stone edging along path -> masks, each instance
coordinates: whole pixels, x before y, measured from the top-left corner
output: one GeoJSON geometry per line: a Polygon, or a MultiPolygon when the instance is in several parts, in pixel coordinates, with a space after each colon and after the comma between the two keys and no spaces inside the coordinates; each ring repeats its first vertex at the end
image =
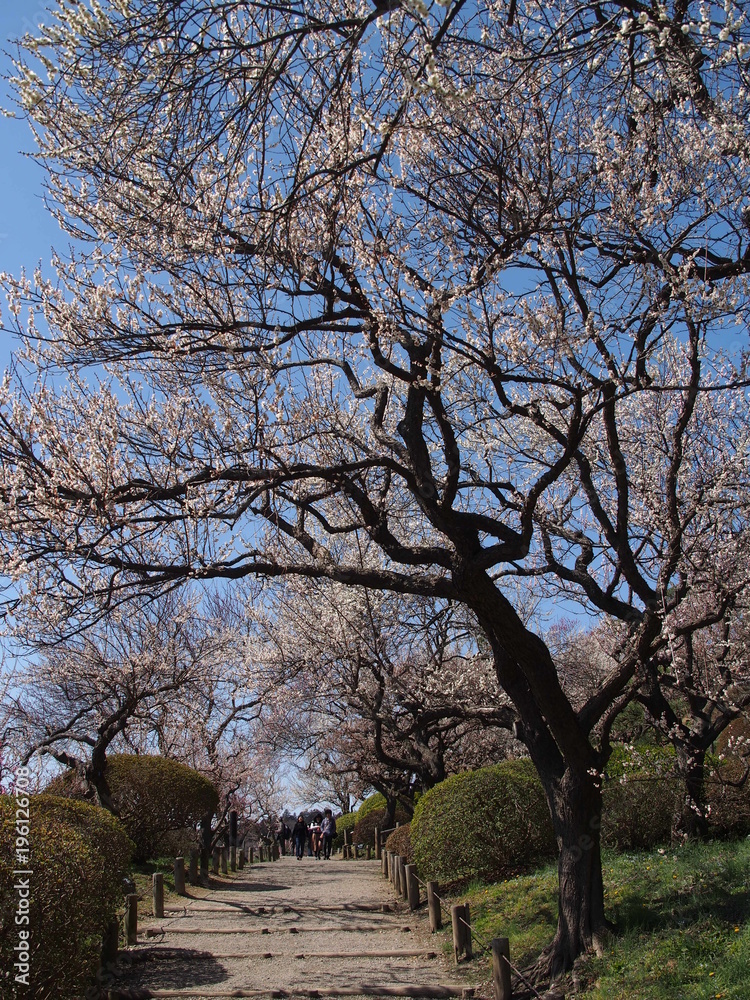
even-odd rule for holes
{"type": "Polygon", "coordinates": [[[412,914],[394,894],[391,884],[382,878],[379,862],[302,859],[287,856],[274,863],[256,864],[232,876],[213,880],[211,892],[187,898],[184,906],[168,908],[163,919],[150,918],[139,932],[138,944],[120,953],[115,983],[108,991],[109,1000],[156,1000],[172,998],[276,997],[470,997],[474,993],[455,966],[449,966],[430,934],[425,913],[412,914]]]}

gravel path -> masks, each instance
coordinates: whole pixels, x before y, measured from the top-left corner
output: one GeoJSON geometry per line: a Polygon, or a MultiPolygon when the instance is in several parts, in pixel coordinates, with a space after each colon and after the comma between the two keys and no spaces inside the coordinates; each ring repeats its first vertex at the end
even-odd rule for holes
{"type": "Polygon", "coordinates": [[[109,997],[181,997],[202,998],[251,995],[319,995],[368,996],[382,995],[435,996],[461,995],[467,986],[454,966],[448,966],[429,930],[425,912],[414,914],[395,896],[391,884],[382,877],[379,862],[282,858],[274,863],[256,864],[232,876],[212,880],[212,890],[191,890],[192,895],[180,909],[167,909],[164,919],[150,918],[139,930],[139,944],[122,954],[121,971],[109,997]]]}

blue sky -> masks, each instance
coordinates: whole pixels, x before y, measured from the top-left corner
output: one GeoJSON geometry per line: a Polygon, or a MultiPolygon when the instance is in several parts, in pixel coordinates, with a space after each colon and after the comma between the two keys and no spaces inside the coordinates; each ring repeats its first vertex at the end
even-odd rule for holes
{"type": "MultiPolygon", "coordinates": [[[[40,259],[45,266],[49,263],[52,245],[65,246],[66,240],[53,218],[46,212],[43,202],[43,171],[24,154],[33,149],[33,139],[27,122],[14,120],[3,116],[0,120],[0,272],[17,274],[23,266],[31,272],[40,259]]],[[[8,40],[22,35],[40,22],[50,20],[39,0],[3,0],[0,4],[0,39],[2,43],[0,57],[0,75],[5,76],[13,70],[9,57],[13,49],[8,40]]],[[[10,348],[7,335],[0,334],[0,370],[5,366],[10,348]]],[[[0,82],[0,103],[6,110],[10,106],[7,86],[4,80],[0,82]]]]}

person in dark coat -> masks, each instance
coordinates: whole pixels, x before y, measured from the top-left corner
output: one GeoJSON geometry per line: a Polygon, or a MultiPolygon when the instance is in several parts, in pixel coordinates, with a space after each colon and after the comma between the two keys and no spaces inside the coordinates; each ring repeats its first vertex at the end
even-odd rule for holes
{"type": "Polygon", "coordinates": [[[295,848],[296,857],[299,861],[302,858],[305,846],[307,842],[308,834],[308,828],[303,815],[300,814],[292,830],[292,838],[295,848]]]}

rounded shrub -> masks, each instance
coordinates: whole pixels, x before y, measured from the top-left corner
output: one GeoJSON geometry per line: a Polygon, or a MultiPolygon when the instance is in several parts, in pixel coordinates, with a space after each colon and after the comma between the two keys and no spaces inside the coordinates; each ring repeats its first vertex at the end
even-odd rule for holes
{"type": "Polygon", "coordinates": [[[443,885],[475,878],[492,881],[527,868],[539,861],[556,856],[556,846],[544,792],[530,760],[513,760],[452,776],[424,794],[417,805],[410,829],[413,856],[421,877],[426,880],[437,880],[443,885]]]}
{"type": "Polygon", "coordinates": [[[357,809],[355,814],[358,821],[363,819],[371,812],[375,810],[382,810],[384,813],[387,805],[385,796],[379,792],[375,792],[366,798],[357,809]]]}
{"type": "Polygon", "coordinates": [[[21,995],[22,989],[14,990],[14,947],[19,941],[19,930],[28,930],[29,956],[29,995],[39,1000],[70,1000],[83,996],[94,982],[101,954],[103,935],[123,897],[123,879],[127,872],[133,845],[118,820],[104,809],[85,803],[43,794],[29,797],[29,897],[28,924],[15,924],[20,900],[18,886],[23,877],[12,873],[27,866],[14,863],[19,799],[8,796],[0,796],[0,947],[2,995],[21,995]]]}
{"type": "Polygon", "coordinates": [[[143,861],[159,854],[162,839],[167,832],[193,827],[207,814],[213,814],[218,806],[219,796],[213,784],[196,770],[169,758],[159,756],[118,754],[108,758],[106,774],[116,812],[136,846],[136,860],[143,861]]]}
{"type": "Polygon", "coordinates": [[[411,843],[411,823],[405,823],[392,832],[388,837],[384,846],[384,850],[391,851],[400,856],[405,856],[410,864],[414,861],[411,843]]]}
{"type": "Polygon", "coordinates": [[[645,850],[670,840],[672,821],[680,794],[681,784],[674,772],[675,755],[672,747],[661,747],[648,744],[640,746],[621,746],[614,749],[606,769],[602,792],[602,844],[622,850],[645,850]]]}
{"type": "Polygon", "coordinates": [[[344,841],[344,833],[352,833],[357,819],[357,814],[354,812],[341,815],[342,816],[336,818],[336,835],[332,842],[332,849],[338,851],[343,847],[344,841]]]}
{"type": "MultiPolygon", "coordinates": [[[[353,830],[353,839],[355,843],[374,847],[375,841],[375,828],[383,829],[386,815],[386,809],[369,810],[363,818],[357,813],[357,821],[353,830]]],[[[409,822],[409,816],[401,809],[397,809],[395,815],[395,822],[401,824],[409,822]]]]}

